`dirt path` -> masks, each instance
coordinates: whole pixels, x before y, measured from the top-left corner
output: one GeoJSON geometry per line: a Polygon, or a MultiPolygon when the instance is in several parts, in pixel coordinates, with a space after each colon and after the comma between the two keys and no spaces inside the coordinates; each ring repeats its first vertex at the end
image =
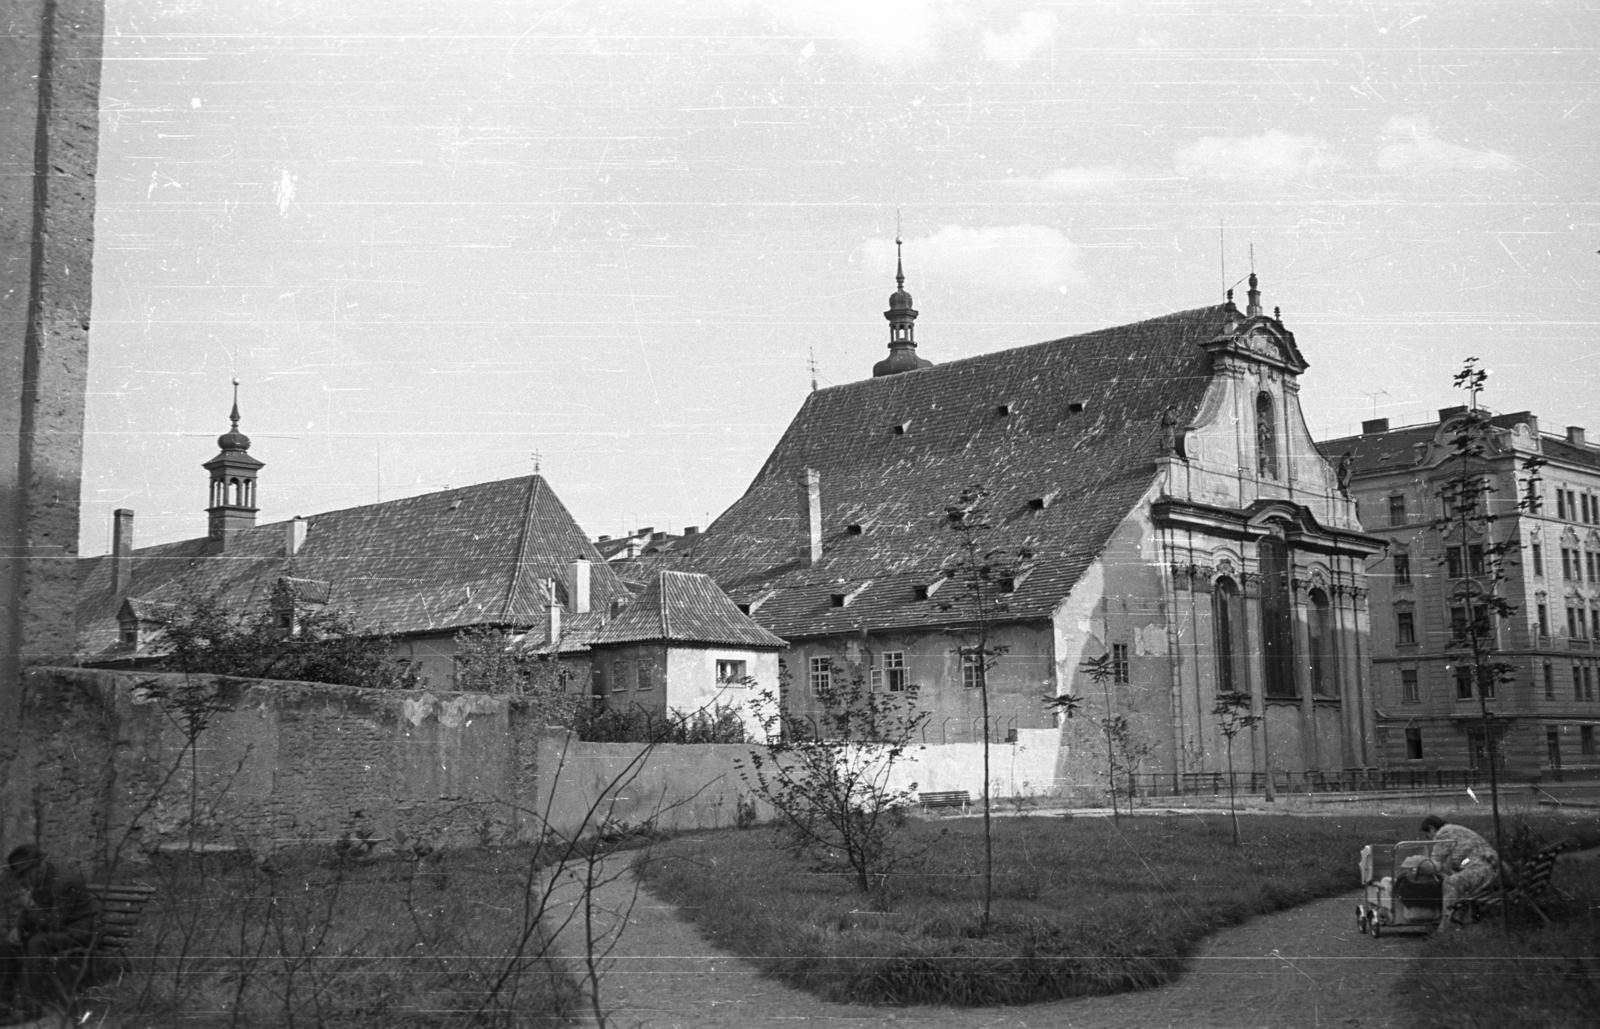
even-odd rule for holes
{"type": "MultiPolygon", "coordinates": [[[[801,1027],[889,1025],[949,1029],[979,1027],[1042,1029],[1301,1029],[1398,1027],[1387,996],[1421,937],[1393,935],[1376,940],[1358,934],[1353,923],[1358,892],[1305,905],[1214,934],[1192,960],[1191,971],[1170,986],[1145,992],[1007,1008],[875,1008],[828,1003],[758,975],[751,966],[708,945],[690,921],[640,888],[631,874],[624,873],[597,891],[597,923],[615,945],[601,967],[601,996],[612,1025],[621,1029],[767,1029],[801,1027]],[[625,930],[618,940],[614,930],[625,920],[625,930]]],[[[583,952],[579,918],[557,940],[562,953],[575,957],[583,952]]],[[[562,900],[569,906],[579,891],[568,886],[562,900]]]]}

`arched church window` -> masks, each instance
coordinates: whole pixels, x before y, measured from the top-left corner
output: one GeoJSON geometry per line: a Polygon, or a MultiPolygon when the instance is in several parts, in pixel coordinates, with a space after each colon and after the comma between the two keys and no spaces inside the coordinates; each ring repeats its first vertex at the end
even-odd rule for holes
{"type": "Polygon", "coordinates": [[[1294,664],[1291,565],[1289,549],[1284,540],[1270,537],[1259,543],[1261,598],[1262,645],[1266,695],[1272,697],[1294,697],[1298,695],[1294,664]]]}
{"type": "Polygon", "coordinates": [[[1247,683],[1244,672],[1244,663],[1247,650],[1245,643],[1245,622],[1242,597],[1233,579],[1225,576],[1217,579],[1212,592],[1214,639],[1218,692],[1247,692],[1247,683]]]}
{"type": "Polygon", "coordinates": [[[1275,412],[1273,399],[1270,393],[1264,391],[1257,394],[1256,409],[1258,474],[1263,477],[1278,478],[1278,468],[1275,412]]]}
{"type": "Polygon", "coordinates": [[[1311,590],[1308,632],[1312,685],[1313,694],[1323,696],[1337,696],[1336,666],[1337,658],[1330,601],[1326,592],[1319,588],[1311,590]]]}

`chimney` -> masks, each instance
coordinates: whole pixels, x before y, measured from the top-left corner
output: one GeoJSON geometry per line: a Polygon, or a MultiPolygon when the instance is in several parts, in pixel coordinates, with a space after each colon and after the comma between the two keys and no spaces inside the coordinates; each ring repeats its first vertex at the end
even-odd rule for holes
{"type": "Polygon", "coordinates": [[[1390,425],[1388,418],[1378,418],[1376,419],[1366,420],[1361,423],[1361,431],[1363,435],[1367,434],[1382,433],[1389,431],[1390,425]]]}
{"type": "Polygon", "coordinates": [[[628,604],[631,599],[629,595],[620,595],[613,597],[610,607],[610,615],[613,619],[620,614],[628,604]]]}
{"type": "Polygon", "coordinates": [[[1572,445],[1581,447],[1586,445],[1585,440],[1586,435],[1584,427],[1578,426],[1568,426],[1566,429],[1567,441],[1572,445]]]}
{"type": "Polygon", "coordinates": [[[569,583],[570,593],[569,597],[573,614],[582,614],[590,612],[590,581],[591,563],[587,558],[580,556],[571,561],[569,583]]]}
{"type": "Polygon", "coordinates": [[[562,608],[557,598],[556,581],[548,578],[545,582],[546,624],[546,643],[553,645],[560,639],[562,628],[562,608]]]}
{"type": "Polygon", "coordinates": [[[683,536],[691,536],[699,534],[699,526],[686,526],[683,531],[683,536]]]}
{"type": "Polygon", "coordinates": [[[1442,408],[1438,410],[1439,420],[1441,424],[1457,416],[1466,414],[1468,409],[1465,405],[1460,405],[1446,408],[1442,408]]]}
{"type": "Polygon", "coordinates": [[[129,587],[131,580],[131,568],[133,544],[134,510],[129,509],[116,509],[113,514],[113,529],[111,575],[111,589],[114,594],[121,594],[129,587]]]}
{"type": "Polygon", "coordinates": [[[804,535],[799,545],[799,558],[805,566],[815,565],[822,557],[822,523],[820,488],[820,475],[815,469],[805,468],[797,478],[801,525],[804,535]]]}
{"type": "Polygon", "coordinates": [[[303,545],[308,532],[309,522],[304,517],[296,516],[285,523],[285,557],[294,558],[303,545]]]}

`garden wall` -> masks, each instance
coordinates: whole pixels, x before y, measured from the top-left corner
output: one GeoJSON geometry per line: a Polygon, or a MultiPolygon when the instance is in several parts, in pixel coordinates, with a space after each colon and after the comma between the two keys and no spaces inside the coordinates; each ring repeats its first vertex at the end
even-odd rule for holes
{"type": "Polygon", "coordinates": [[[508,841],[527,834],[530,825],[515,801],[533,796],[539,726],[512,700],[478,694],[379,691],[322,684],[194,677],[210,707],[190,760],[186,755],[185,712],[174,696],[185,676],[35,667],[25,674],[21,759],[32,784],[27,826],[13,826],[12,838],[28,838],[37,830],[48,849],[80,855],[103,852],[126,838],[130,855],[193,839],[213,845],[241,845],[255,853],[310,842],[326,844],[363,831],[401,845],[417,838],[434,845],[508,841]]]}

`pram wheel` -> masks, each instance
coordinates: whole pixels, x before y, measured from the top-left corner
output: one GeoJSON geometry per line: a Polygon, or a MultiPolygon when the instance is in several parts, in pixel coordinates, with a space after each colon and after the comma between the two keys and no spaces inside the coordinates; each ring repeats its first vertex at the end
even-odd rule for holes
{"type": "Polygon", "coordinates": [[[1381,932],[1380,922],[1375,913],[1369,920],[1369,927],[1370,935],[1375,939],[1380,938],[1381,932]]]}
{"type": "Polygon", "coordinates": [[[1367,922],[1367,913],[1364,905],[1358,904],[1357,911],[1357,924],[1358,932],[1365,934],[1367,922]]]}

